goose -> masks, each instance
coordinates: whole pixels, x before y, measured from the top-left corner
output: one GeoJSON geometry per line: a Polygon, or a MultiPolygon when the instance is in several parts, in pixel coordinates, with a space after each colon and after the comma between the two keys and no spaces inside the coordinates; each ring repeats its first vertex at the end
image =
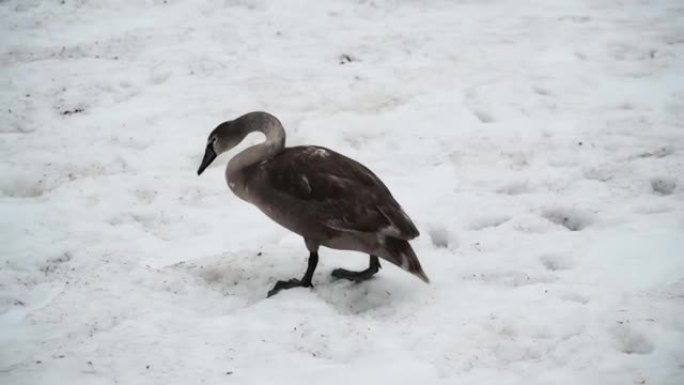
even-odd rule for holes
{"type": "Polygon", "coordinates": [[[429,284],[429,280],[408,241],[417,237],[419,232],[414,224],[379,178],[359,162],[324,147],[310,145],[306,146],[285,147],[285,132],[280,120],[266,112],[250,112],[234,120],[221,123],[208,136],[205,152],[197,173],[199,175],[220,155],[234,148],[251,132],[262,132],[266,140],[237,154],[228,162],[225,175],[230,190],[239,198],[254,205],[275,222],[302,237],[309,254],[306,272],[301,279],[279,280],[267,294],[269,298],[282,290],[300,287],[312,287],[312,278],[319,260],[318,251],[320,246],[336,249],[361,252],[370,255],[368,268],[359,272],[339,268],[332,271],[332,277],[359,282],[369,279],[381,268],[379,258],[396,265],[429,284]]]}

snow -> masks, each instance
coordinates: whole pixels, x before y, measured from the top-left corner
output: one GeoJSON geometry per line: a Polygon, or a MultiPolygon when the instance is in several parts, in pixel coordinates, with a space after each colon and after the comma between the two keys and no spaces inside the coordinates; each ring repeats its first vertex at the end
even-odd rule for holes
{"type": "Polygon", "coordinates": [[[684,378],[684,6],[679,0],[361,1],[86,1],[7,0],[0,2],[0,264],[0,384],[218,384],[383,383],[404,384],[683,384],[684,378]],[[222,174],[229,155],[222,156],[199,178],[196,174],[208,133],[219,123],[253,110],[271,111],[285,124],[289,144],[323,145],[365,163],[383,179],[423,234],[412,243],[432,283],[427,285],[386,262],[376,279],[359,284],[333,280],[329,274],[335,267],[363,268],[368,258],[357,253],[322,250],[313,290],[293,289],[265,299],[275,280],[301,276],[306,268],[304,243],[231,194],[222,174]]]}

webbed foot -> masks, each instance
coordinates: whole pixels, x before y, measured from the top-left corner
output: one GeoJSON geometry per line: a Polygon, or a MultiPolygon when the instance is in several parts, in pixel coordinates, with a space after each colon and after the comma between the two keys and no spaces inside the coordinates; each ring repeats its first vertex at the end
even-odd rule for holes
{"type": "Polygon", "coordinates": [[[276,283],[272,289],[268,292],[267,297],[270,297],[276,294],[282,290],[284,290],[299,287],[307,287],[314,288],[310,281],[308,282],[303,282],[299,279],[294,278],[286,281],[281,280],[276,283]]]}
{"type": "Polygon", "coordinates": [[[345,279],[350,280],[356,282],[361,282],[367,280],[371,278],[378,272],[381,267],[378,258],[372,255],[370,257],[369,266],[367,269],[360,271],[352,271],[340,268],[338,268],[332,271],[332,276],[341,279],[345,279]]]}
{"type": "Polygon", "coordinates": [[[308,287],[313,288],[311,281],[316,267],[318,262],[318,255],[316,251],[311,251],[309,257],[307,269],[302,279],[298,279],[294,278],[286,281],[281,280],[276,283],[272,289],[268,292],[267,297],[270,297],[276,294],[282,290],[290,289],[297,287],[308,287]]]}

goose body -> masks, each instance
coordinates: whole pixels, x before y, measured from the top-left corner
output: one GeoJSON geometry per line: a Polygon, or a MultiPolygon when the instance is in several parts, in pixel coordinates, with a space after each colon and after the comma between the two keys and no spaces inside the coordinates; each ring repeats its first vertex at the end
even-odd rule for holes
{"type": "Polygon", "coordinates": [[[279,281],[268,295],[272,295],[283,289],[300,286],[309,286],[318,260],[318,250],[320,246],[337,249],[359,251],[370,255],[369,269],[359,272],[337,269],[332,272],[334,276],[358,281],[369,278],[380,269],[378,256],[417,276],[425,282],[429,281],[408,241],[418,236],[419,232],[385,185],[374,173],[358,162],[327,148],[316,146],[285,147],[285,132],[279,120],[266,112],[252,112],[220,125],[210,134],[199,175],[217,155],[234,147],[250,132],[259,131],[266,135],[266,142],[248,148],[231,159],[226,170],[226,179],[231,190],[240,198],[256,206],[276,223],[302,236],[310,253],[309,267],[302,280],[279,281]]]}

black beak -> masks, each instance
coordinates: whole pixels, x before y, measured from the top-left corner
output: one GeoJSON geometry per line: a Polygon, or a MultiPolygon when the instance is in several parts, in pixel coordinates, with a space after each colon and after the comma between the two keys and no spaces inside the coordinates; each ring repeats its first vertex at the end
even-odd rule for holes
{"type": "Polygon", "coordinates": [[[211,144],[210,142],[207,146],[202,162],[197,172],[198,175],[202,175],[201,174],[213,161],[217,156],[213,148],[212,142],[211,144]]]}

